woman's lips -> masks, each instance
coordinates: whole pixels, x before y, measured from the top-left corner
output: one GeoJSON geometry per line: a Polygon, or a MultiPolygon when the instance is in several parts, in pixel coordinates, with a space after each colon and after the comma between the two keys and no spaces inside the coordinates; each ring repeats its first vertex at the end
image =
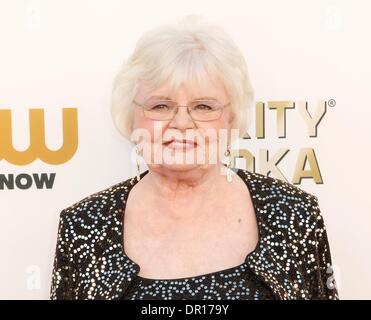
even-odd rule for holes
{"type": "Polygon", "coordinates": [[[197,143],[193,141],[187,140],[172,140],[162,143],[167,147],[171,148],[172,149],[191,149],[197,147],[197,143]]]}

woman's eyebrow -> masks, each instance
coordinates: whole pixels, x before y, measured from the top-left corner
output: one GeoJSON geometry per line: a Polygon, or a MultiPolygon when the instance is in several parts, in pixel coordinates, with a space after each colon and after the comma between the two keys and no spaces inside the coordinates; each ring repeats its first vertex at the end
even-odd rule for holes
{"type": "Polygon", "coordinates": [[[214,97],[206,96],[202,97],[200,97],[193,100],[218,100],[214,97]]]}
{"type": "Polygon", "coordinates": [[[154,95],[152,96],[148,99],[156,98],[160,99],[173,100],[169,97],[160,95],[154,95]]]}
{"type": "MultiPolygon", "coordinates": [[[[166,96],[160,95],[154,95],[149,98],[150,99],[155,98],[159,99],[172,100],[172,98],[166,96]]],[[[214,97],[206,96],[202,96],[204,97],[201,97],[193,99],[194,100],[218,100],[214,97]]]]}

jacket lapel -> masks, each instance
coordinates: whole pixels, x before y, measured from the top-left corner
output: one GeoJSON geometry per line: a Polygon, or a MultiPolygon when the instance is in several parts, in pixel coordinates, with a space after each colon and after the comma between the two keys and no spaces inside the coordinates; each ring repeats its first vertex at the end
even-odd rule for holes
{"type": "MultiPolygon", "coordinates": [[[[84,266],[88,269],[86,273],[90,275],[87,278],[92,282],[80,288],[81,294],[85,299],[100,299],[109,300],[120,299],[123,294],[130,285],[133,279],[139,271],[139,266],[128,258],[124,253],[123,242],[123,230],[122,215],[128,196],[130,190],[137,182],[136,178],[132,178],[118,185],[118,191],[115,191],[114,199],[107,211],[105,226],[98,236],[100,236],[100,240],[95,244],[95,254],[89,265],[84,266]]],[[[140,174],[143,176],[149,171],[140,174]]]]}
{"type": "Polygon", "coordinates": [[[250,191],[256,214],[259,231],[259,242],[255,251],[250,254],[246,259],[252,271],[268,285],[279,299],[300,299],[306,292],[304,284],[304,275],[301,271],[300,267],[295,259],[289,244],[291,241],[285,236],[283,232],[275,228],[274,213],[269,209],[278,202],[270,193],[276,188],[272,185],[272,181],[268,181],[269,177],[244,170],[238,169],[237,172],[247,185],[250,191]],[[290,256],[290,267],[286,264],[290,256]],[[283,255],[283,252],[287,252],[287,256],[283,255]],[[279,242],[279,246],[274,245],[279,242]]]}

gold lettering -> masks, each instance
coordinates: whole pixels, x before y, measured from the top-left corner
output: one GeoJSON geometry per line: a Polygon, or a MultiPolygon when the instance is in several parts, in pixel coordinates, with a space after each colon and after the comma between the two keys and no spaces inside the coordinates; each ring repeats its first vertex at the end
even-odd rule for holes
{"type": "Polygon", "coordinates": [[[77,108],[63,108],[63,144],[61,148],[57,150],[51,150],[46,147],[45,140],[44,109],[29,109],[29,124],[30,144],[26,151],[16,151],[13,146],[12,135],[12,127],[11,110],[0,110],[0,160],[4,159],[10,163],[17,165],[26,165],[31,163],[37,159],[39,159],[46,163],[55,165],[67,162],[76,152],[78,145],[78,133],[77,112],[77,108]]]}
{"type": "Polygon", "coordinates": [[[304,148],[300,150],[295,169],[294,173],[293,182],[295,184],[300,184],[303,178],[312,178],[316,184],[322,184],[323,182],[320,172],[319,166],[316,158],[314,150],[310,148],[304,148]],[[305,167],[308,162],[310,169],[305,171],[305,167]]]}
{"type": "Polygon", "coordinates": [[[294,102],[290,101],[269,101],[267,102],[269,109],[276,109],[277,111],[277,116],[276,120],[277,126],[277,136],[280,138],[286,137],[286,109],[290,109],[295,108],[294,102]]]}

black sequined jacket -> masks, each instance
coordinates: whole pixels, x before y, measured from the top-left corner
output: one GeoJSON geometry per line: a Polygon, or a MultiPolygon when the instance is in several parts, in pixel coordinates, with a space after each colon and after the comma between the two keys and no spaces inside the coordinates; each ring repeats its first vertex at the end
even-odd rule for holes
{"type": "MultiPolygon", "coordinates": [[[[244,180],[251,194],[257,218],[260,238],[256,249],[246,257],[252,271],[268,285],[278,299],[339,299],[332,271],[330,251],[326,232],[317,197],[287,182],[260,174],[236,168],[236,173],[244,180]]],[[[123,251],[123,234],[122,215],[130,189],[137,183],[137,178],[133,177],[86,197],[63,210],[60,216],[50,296],[51,299],[119,299],[139,271],[138,265],[128,258],[123,251]]],[[[142,178],[148,170],[141,174],[142,178]]]]}

